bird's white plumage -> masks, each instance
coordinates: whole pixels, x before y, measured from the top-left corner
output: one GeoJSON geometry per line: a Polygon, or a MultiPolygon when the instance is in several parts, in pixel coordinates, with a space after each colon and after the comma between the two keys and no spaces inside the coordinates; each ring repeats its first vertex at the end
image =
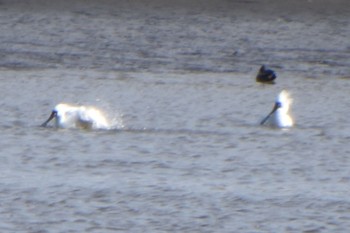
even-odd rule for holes
{"type": "Polygon", "coordinates": [[[86,106],[80,105],[82,106],[73,105],[65,103],[61,103],[56,105],[52,112],[51,116],[49,118],[43,125],[44,127],[48,124],[51,119],[54,119],[56,128],[73,128],[94,129],[107,129],[111,127],[107,119],[102,112],[98,109],[92,106],[86,106]]]}
{"type": "Polygon", "coordinates": [[[294,123],[292,118],[290,114],[290,108],[292,104],[293,101],[289,93],[285,90],[282,90],[277,97],[274,108],[271,112],[262,122],[262,124],[264,124],[275,127],[281,128],[285,128],[292,127],[294,123]]]}

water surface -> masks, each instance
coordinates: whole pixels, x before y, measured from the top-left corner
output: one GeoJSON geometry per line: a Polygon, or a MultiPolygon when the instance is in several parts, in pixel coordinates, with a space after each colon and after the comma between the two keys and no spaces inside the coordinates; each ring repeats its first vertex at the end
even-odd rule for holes
{"type": "MultiPolygon", "coordinates": [[[[270,8],[258,1],[234,1],[209,7],[201,4],[173,6],[156,2],[146,4],[121,2],[119,7],[105,0],[100,6],[88,1],[84,4],[58,5],[53,8],[43,4],[33,6],[20,1],[13,3],[4,0],[1,6],[0,83],[1,87],[0,130],[0,228],[3,232],[345,232],[350,228],[349,171],[349,110],[347,98],[349,91],[349,20],[346,8],[328,8],[317,4],[311,14],[298,10],[298,4],[280,8],[273,14],[252,14],[263,5],[268,12],[270,8]],[[94,105],[104,110],[115,123],[115,129],[96,131],[67,130],[38,127],[46,120],[52,109],[59,102],[94,105]],[[271,110],[275,97],[283,89],[289,90],[294,99],[292,111],[297,126],[289,130],[281,130],[258,126],[259,122],[271,110]],[[278,76],[276,85],[260,85],[255,83],[255,74],[262,63],[270,64],[278,76]]],[[[303,9],[311,9],[310,1],[302,4],[303,9]]]]}

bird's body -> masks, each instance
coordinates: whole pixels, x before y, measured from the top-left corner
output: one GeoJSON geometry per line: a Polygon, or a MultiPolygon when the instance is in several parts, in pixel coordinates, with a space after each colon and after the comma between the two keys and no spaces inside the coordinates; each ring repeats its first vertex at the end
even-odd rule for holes
{"type": "Polygon", "coordinates": [[[273,127],[284,128],[292,127],[294,123],[292,118],[289,113],[290,107],[292,103],[292,98],[291,98],[289,93],[285,90],[283,90],[278,96],[276,100],[275,104],[271,112],[261,121],[261,125],[268,125],[273,127]]]}
{"type": "Polygon", "coordinates": [[[270,69],[267,69],[265,65],[262,65],[256,77],[256,82],[258,82],[268,84],[273,84],[275,83],[276,75],[274,71],[270,69]]]}
{"type": "Polygon", "coordinates": [[[46,121],[41,125],[45,127],[53,118],[55,121],[55,126],[58,128],[71,128],[92,129],[105,129],[109,128],[109,124],[106,118],[100,110],[94,107],[90,106],[80,106],[63,103],[59,103],[61,104],[56,105],[47,121],[46,121]]]}

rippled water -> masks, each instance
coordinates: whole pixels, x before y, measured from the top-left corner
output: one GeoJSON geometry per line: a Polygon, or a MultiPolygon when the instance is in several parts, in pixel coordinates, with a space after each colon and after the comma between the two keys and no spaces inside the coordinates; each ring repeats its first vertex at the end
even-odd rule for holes
{"type": "MultiPolygon", "coordinates": [[[[168,9],[157,5],[142,14],[124,7],[110,18],[109,8],[75,5],[67,14],[54,11],[28,11],[21,16],[9,14],[19,10],[5,1],[1,8],[2,36],[1,54],[6,54],[1,61],[0,80],[1,89],[0,158],[0,226],[1,232],[307,232],[347,232],[350,227],[349,170],[349,110],[347,98],[350,86],[348,46],[345,42],[349,32],[348,19],[343,15],[316,16],[311,26],[295,16],[286,16],[283,28],[273,27],[274,20],[231,15],[224,9],[216,9],[212,15],[204,14],[193,15],[197,8],[170,8],[178,15],[167,18],[151,17],[156,10],[168,9]],[[115,129],[95,131],[67,130],[39,127],[58,102],[94,105],[104,110],[115,123],[115,129]],[[292,110],[296,126],[290,130],[281,130],[258,126],[260,121],[270,110],[276,95],[283,89],[288,89],[294,99],[292,110]],[[93,37],[93,32],[114,27],[117,21],[126,31],[115,31],[115,42],[107,32],[106,41],[111,41],[117,50],[107,55],[93,37]],[[258,85],[254,80],[258,64],[270,62],[278,75],[276,85],[258,85]],[[230,43],[240,41],[243,48],[232,61],[228,49],[230,43]],[[293,38],[286,42],[275,39],[288,38],[294,32],[316,33],[318,37],[293,38]],[[137,36],[149,32],[151,43],[128,38],[133,32],[137,36]],[[330,28],[339,32],[330,43],[326,43],[331,36],[330,28]],[[231,31],[238,28],[247,35],[237,35],[231,31]],[[181,44],[175,39],[183,37],[189,44],[181,44]],[[89,17],[95,24],[82,24],[89,17]],[[270,45],[275,49],[266,59],[270,45]],[[147,31],[143,22],[148,22],[151,31],[147,31]],[[135,21],[125,21],[126,17],[136,17],[135,21]],[[257,47],[250,47],[255,41],[262,43],[257,47]],[[77,30],[79,24],[90,28],[77,30]],[[201,39],[195,44],[191,35],[201,39]],[[266,41],[270,41],[267,50],[263,50],[266,41]],[[125,37],[124,45],[120,46],[120,39],[125,37]],[[63,26],[67,19],[74,23],[63,26]],[[186,52],[173,51],[172,46],[186,52]],[[180,15],[180,21],[171,21],[180,15]],[[35,30],[46,32],[38,35],[35,30]],[[97,29],[89,27],[101,24],[97,29]],[[51,36],[60,30],[62,34],[51,36]],[[82,37],[86,31],[92,34],[82,37]]],[[[253,10],[259,2],[243,3],[252,5],[253,10]]]]}

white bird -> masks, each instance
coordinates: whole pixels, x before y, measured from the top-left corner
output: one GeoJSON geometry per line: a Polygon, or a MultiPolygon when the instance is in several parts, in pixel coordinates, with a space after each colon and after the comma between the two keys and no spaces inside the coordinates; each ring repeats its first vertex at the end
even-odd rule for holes
{"type": "Polygon", "coordinates": [[[285,90],[284,90],[280,92],[280,93],[277,97],[275,104],[271,112],[262,120],[260,124],[262,125],[266,124],[271,126],[281,128],[285,128],[292,127],[294,123],[292,118],[289,114],[289,110],[291,105],[293,101],[289,93],[285,90]]]}
{"type": "Polygon", "coordinates": [[[55,119],[55,126],[58,128],[71,128],[92,129],[108,129],[110,126],[106,118],[100,110],[94,107],[90,106],[86,106],[80,105],[82,106],[73,105],[65,103],[61,103],[56,105],[48,119],[40,126],[46,127],[49,122],[53,119],[55,119]]]}

